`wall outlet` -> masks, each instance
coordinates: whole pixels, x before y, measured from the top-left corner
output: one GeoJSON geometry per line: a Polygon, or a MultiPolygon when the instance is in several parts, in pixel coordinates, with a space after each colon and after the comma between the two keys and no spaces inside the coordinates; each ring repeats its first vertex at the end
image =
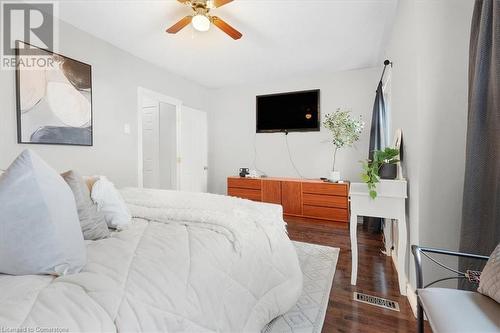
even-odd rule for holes
{"type": "Polygon", "coordinates": [[[124,133],[128,135],[129,134],[131,133],[131,129],[130,124],[126,123],[125,125],[124,123],[124,133]]]}

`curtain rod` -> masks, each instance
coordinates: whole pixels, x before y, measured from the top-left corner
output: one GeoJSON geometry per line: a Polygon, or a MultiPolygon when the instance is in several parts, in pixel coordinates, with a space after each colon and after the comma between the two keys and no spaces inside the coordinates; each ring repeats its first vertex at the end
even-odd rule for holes
{"type": "Polygon", "coordinates": [[[392,64],[393,64],[390,60],[386,59],[383,64],[384,64],[384,66],[383,71],[381,76],[380,81],[382,81],[385,73],[386,68],[389,64],[392,68],[392,64]]]}

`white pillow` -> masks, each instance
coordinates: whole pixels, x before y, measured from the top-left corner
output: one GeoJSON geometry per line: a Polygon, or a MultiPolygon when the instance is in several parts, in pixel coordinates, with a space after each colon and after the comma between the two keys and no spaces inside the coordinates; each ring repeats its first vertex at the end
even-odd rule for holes
{"type": "Polygon", "coordinates": [[[131,220],[131,215],[129,210],[120,194],[112,183],[104,176],[100,176],[98,180],[93,184],[91,194],[92,200],[98,205],[98,209],[104,213],[105,219],[108,227],[120,230],[126,228],[131,220]]]}
{"type": "Polygon", "coordinates": [[[24,150],[0,178],[0,273],[16,275],[46,274],[61,275],[79,272],[86,263],[86,249],[81,230],[75,202],[72,192],[61,176],[31,150],[24,150]]]}
{"type": "Polygon", "coordinates": [[[500,304],[500,242],[491,255],[484,268],[481,274],[480,278],[480,282],[479,287],[477,291],[493,299],[500,304]]]}

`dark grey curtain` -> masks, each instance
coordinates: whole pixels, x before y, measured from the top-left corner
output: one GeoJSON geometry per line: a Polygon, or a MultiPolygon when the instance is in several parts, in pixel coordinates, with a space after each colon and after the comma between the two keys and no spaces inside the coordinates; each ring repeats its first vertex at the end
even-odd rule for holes
{"type": "Polygon", "coordinates": [[[387,137],[387,119],[386,108],[383,93],[383,89],[382,80],[380,80],[376,92],[375,100],[373,108],[370,134],[369,153],[369,158],[371,159],[373,155],[373,150],[380,150],[385,148],[388,146],[387,137]]]}
{"type": "MultiPolygon", "coordinates": [[[[370,133],[369,152],[369,159],[373,159],[373,151],[384,149],[388,144],[386,139],[387,135],[387,119],[386,108],[383,93],[383,83],[382,85],[383,73],[382,76],[377,87],[373,109],[370,133]]],[[[378,218],[366,217],[363,222],[368,229],[375,232],[379,232],[381,229],[382,219],[378,218]]]]}
{"type": "MultiPolygon", "coordinates": [[[[472,22],[470,44],[469,73],[469,95],[466,159],[460,251],[489,255],[500,241],[500,0],[476,0],[472,22]]],[[[482,269],[481,264],[461,259],[460,264],[461,270],[470,269],[482,269]]],[[[465,288],[463,282],[460,287],[465,288]]]]}

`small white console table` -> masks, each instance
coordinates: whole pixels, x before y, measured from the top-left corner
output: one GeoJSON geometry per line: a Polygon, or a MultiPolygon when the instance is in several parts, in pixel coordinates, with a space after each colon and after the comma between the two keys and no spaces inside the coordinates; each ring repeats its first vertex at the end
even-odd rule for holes
{"type": "Polygon", "coordinates": [[[351,206],[350,225],[350,233],[352,257],[351,285],[356,285],[357,280],[358,260],[357,227],[358,216],[364,216],[384,218],[397,220],[398,226],[397,267],[400,293],[406,295],[406,280],[405,276],[407,239],[407,233],[405,203],[407,196],[407,182],[404,180],[382,180],[377,185],[377,198],[373,199],[369,196],[367,183],[350,183],[350,202],[351,206]]]}

